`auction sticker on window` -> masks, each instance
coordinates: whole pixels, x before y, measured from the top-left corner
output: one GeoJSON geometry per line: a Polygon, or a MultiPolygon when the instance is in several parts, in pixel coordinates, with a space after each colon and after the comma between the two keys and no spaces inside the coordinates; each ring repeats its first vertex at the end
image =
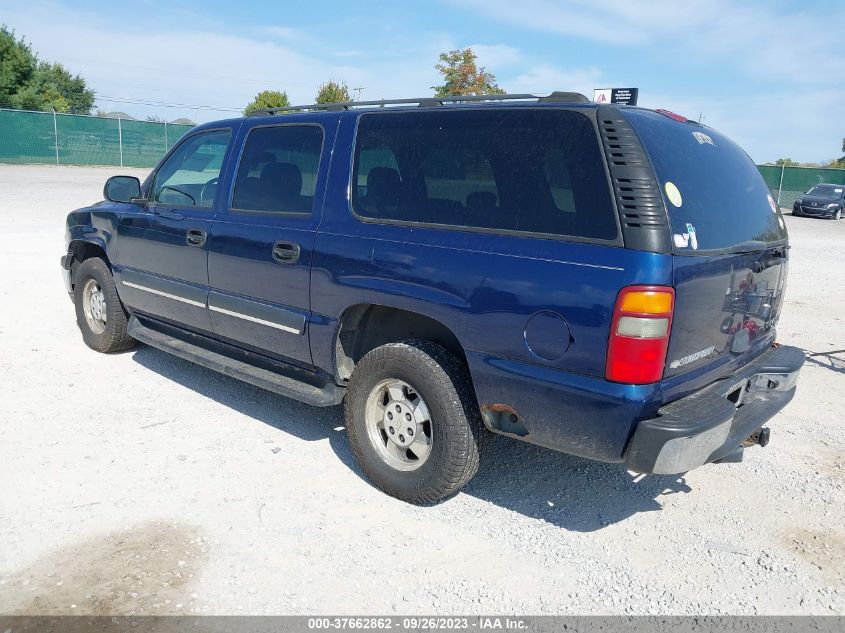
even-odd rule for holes
{"type": "Polygon", "coordinates": [[[768,200],[772,213],[776,213],[777,211],[777,206],[775,201],[772,195],[768,193],[768,200]]]}
{"type": "Polygon", "coordinates": [[[701,144],[708,144],[715,147],[715,144],[710,136],[702,132],[697,131],[693,132],[694,138],[701,144]]]}
{"type": "Polygon", "coordinates": [[[664,189],[667,197],[671,204],[679,208],[681,207],[683,202],[681,194],[677,186],[671,181],[667,181],[664,186],[664,189]]]}

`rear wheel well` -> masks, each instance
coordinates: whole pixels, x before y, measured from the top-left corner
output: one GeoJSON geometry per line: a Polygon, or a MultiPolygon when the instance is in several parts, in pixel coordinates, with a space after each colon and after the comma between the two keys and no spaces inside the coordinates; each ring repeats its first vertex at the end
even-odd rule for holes
{"type": "Polygon", "coordinates": [[[344,381],[349,379],[358,361],[371,350],[385,344],[410,339],[423,339],[439,343],[466,364],[466,356],[457,338],[450,329],[435,319],[413,312],[385,306],[368,304],[361,304],[348,308],[341,317],[339,329],[335,344],[336,373],[338,378],[344,381]]]}

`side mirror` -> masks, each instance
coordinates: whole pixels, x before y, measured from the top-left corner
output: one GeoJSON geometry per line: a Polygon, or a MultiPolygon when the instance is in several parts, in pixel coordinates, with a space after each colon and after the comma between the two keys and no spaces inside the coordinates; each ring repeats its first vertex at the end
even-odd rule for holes
{"type": "Polygon", "coordinates": [[[113,176],[106,181],[103,192],[105,199],[115,202],[129,202],[134,198],[139,198],[141,194],[141,187],[139,179],[133,176],[113,176]]]}

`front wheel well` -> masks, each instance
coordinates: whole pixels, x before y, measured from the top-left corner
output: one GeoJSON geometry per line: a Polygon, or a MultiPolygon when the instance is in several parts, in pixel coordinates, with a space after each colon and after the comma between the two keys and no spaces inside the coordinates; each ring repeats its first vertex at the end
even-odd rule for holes
{"type": "Polygon", "coordinates": [[[71,262],[71,284],[75,285],[77,271],[82,262],[88,259],[95,258],[99,258],[103,260],[111,272],[111,264],[104,249],[100,245],[82,240],[74,240],[69,244],[68,251],[73,254],[73,258],[71,262]]]}
{"type": "Polygon", "coordinates": [[[105,251],[100,245],[81,240],[75,240],[70,243],[68,251],[73,253],[75,261],[80,263],[95,256],[104,260],[107,266],[111,269],[111,265],[105,251]]]}
{"type": "Polygon", "coordinates": [[[369,304],[359,304],[346,309],[341,317],[335,344],[335,356],[336,372],[338,379],[345,381],[349,379],[358,361],[370,351],[382,345],[409,339],[422,339],[439,343],[466,364],[466,358],[463,348],[454,333],[446,326],[433,318],[410,311],[386,306],[369,304]]]}

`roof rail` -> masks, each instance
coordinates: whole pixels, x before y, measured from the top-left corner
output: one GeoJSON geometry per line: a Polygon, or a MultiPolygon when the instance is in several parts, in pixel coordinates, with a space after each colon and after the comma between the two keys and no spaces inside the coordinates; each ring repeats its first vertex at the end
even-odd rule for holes
{"type": "Polygon", "coordinates": [[[530,94],[465,95],[453,95],[442,97],[429,97],[366,101],[358,101],[290,106],[257,110],[253,112],[248,116],[264,116],[283,113],[306,111],[337,111],[368,107],[382,107],[402,105],[416,105],[420,107],[436,106],[451,103],[508,101],[513,100],[535,100],[539,102],[584,103],[590,102],[585,95],[575,92],[566,92],[556,91],[545,96],[530,94]]]}

